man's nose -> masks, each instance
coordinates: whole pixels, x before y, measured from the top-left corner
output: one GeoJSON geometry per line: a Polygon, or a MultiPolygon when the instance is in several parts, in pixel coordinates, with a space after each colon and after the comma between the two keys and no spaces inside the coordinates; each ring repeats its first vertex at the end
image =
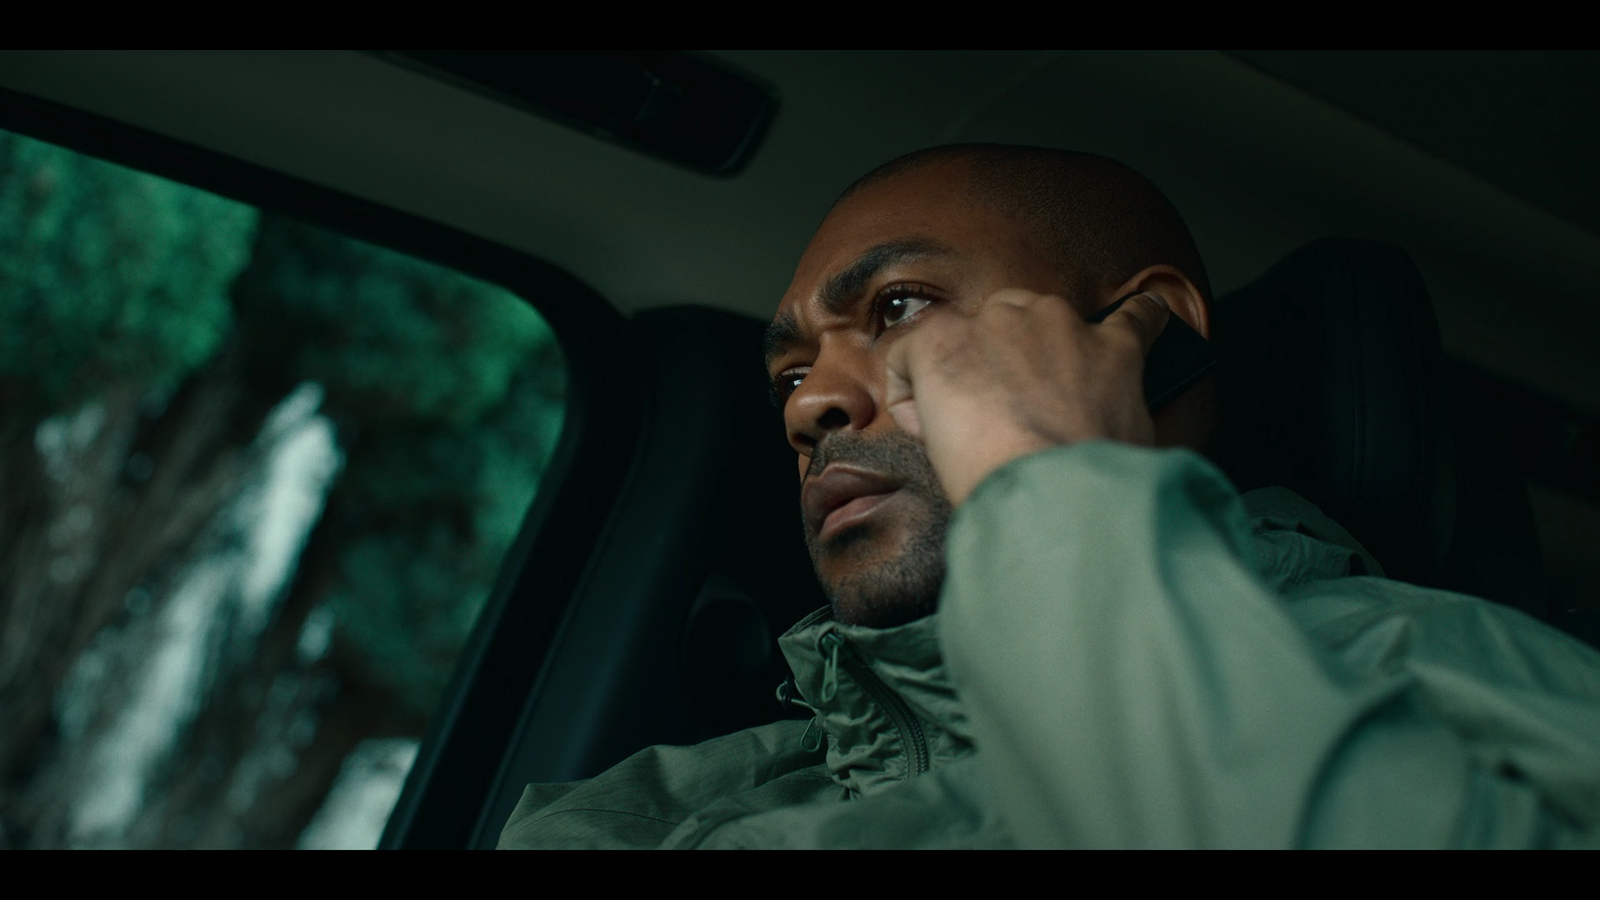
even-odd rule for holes
{"type": "MultiPolygon", "coordinates": [[[[801,455],[807,455],[829,433],[845,430],[865,430],[878,412],[878,403],[869,359],[861,359],[844,360],[837,357],[830,361],[819,358],[785,404],[784,412],[790,443],[801,455]]],[[[877,372],[879,382],[883,373],[877,372]]]]}

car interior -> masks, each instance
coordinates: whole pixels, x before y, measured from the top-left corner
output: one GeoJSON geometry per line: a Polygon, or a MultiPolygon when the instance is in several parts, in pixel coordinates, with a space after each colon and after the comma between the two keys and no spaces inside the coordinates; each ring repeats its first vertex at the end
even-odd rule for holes
{"type": "Polygon", "coordinates": [[[1600,316],[1600,186],[1584,152],[1599,129],[1600,56],[1592,53],[863,51],[797,52],[94,51],[0,53],[0,126],[453,267],[526,297],[556,332],[568,366],[567,416],[558,446],[436,709],[377,845],[382,848],[492,848],[526,784],[587,779],[652,743],[686,744],[790,715],[773,694],[787,673],[775,638],[825,600],[814,580],[799,526],[794,459],[761,369],[760,337],[811,234],[843,187],[876,165],[915,149],[953,142],[1002,142],[1083,150],[1117,158],[1151,177],[1189,221],[1213,284],[1224,469],[1240,490],[1284,484],[1310,499],[1364,543],[1391,577],[1501,602],[1600,647],[1600,358],[1594,351],[1600,316]]]}

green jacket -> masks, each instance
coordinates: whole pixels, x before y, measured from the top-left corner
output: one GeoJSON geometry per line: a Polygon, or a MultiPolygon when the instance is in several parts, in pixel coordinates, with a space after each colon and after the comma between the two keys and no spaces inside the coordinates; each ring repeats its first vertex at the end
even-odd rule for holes
{"type": "Polygon", "coordinates": [[[779,642],[817,719],[774,723],[687,747],[651,747],[588,782],[529,786],[502,834],[501,847],[1543,847],[1600,844],[1600,653],[1517,612],[1476,599],[1386,580],[1377,564],[1345,531],[1290,491],[1271,488],[1240,497],[1216,469],[1192,453],[1086,443],[1016,460],[987,478],[954,518],[946,547],[948,571],[938,615],[881,631],[836,623],[824,609],[797,624],[779,642]]]}

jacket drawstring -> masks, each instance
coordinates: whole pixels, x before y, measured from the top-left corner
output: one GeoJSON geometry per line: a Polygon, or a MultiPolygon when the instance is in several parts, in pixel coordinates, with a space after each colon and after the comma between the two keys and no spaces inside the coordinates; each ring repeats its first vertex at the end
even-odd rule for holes
{"type": "Polygon", "coordinates": [[[820,638],[818,646],[826,652],[826,657],[820,696],[823,703],[831,702],[837,694],[839,653],[844,641],[838,634],[829,631],[820,638]]]}
{"type": "Polygon", "coordinates": [[[801,738],[801,748],[807,752],[815,752],[821,749],[825,732],[821,724],[821,716],[813,716],[801,738]]]}
{"type": "MultiPolygon", "coordinates": [[[[838,696],[838,650],[845,645],[845,639],[829,631],[818,643],[818,647],[826,652],[826,660],[822,665],[822,704],[838,696]]],[[[800,748],[807,753],[815,753],[822,748],[822,738],[827,732],[822,727],[822,716],[812,716],[800,738],[800,748]]],[[[802,703],[790,694],[789,681],[778,685],[778,703],[794,703],[816,713],[816,709],[808,703],[802,703]]]]}
{"type": "Polygon", "coordinates": [[[822,720],[816,709],[802,699],[792,675],[778,685],[776,695],[779,703],[786,708],[798,708],[807,710],[814,713],[801,737],[801,748],[807,752],[815,752],[821,749],[825,734],[822,724],[822,720]]]}

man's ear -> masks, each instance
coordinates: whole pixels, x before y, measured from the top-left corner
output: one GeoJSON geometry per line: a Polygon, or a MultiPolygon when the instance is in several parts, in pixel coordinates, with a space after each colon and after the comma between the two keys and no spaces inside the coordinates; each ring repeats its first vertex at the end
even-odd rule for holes
{"type": "Polygon", "coordinates": [[[1159,264],[1142,270],[1130,278],[1102,301],[1102,306],[1128,294],[1148,292],[1162,296],[1172,313],[1179,316],[1205,339],[1211,340],[1209,303],[1190,279],[1174,266],[1159,264]]]}

